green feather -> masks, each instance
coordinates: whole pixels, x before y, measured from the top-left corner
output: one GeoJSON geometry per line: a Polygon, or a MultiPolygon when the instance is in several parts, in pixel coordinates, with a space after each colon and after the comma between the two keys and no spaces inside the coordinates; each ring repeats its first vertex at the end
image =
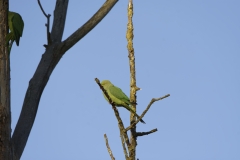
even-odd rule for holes
{"type": "MultiPolygon", "coordinates": [[[[140,116],[132,109],[130,100],[123,91],[119,88],[115,86],[108,80],[103,80],[101,83],[101,84],[104,88],[108,94],[111,99],[117,107],[122,107],[126,108],[126,109],[134,114],[139,118],[140,116]]],[[[103,94],[105,99],[108,101],[108,100],[104,93],[103,94]]],[[[146,123],[141,119],[140,121],[143,123],[146,123]]]]}
{"type": "Polygon", "coordinates": [[[17,14],[19,13],[9,11],[8,14],[8,23],[10,31],[11,32],[7,34],[6,39],[6,44],[10,42],[9,49],[9,54],[12,46],[12,44],[15,40],[17,46],[19,46],[20,37],[22,37],[24,25],[24,23],[22,19],[21,15],[17,14]]]}

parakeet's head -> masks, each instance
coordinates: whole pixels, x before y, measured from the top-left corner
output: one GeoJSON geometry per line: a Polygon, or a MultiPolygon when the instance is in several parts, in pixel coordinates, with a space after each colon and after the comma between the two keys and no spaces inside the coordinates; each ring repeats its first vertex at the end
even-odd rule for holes
{"type": "Polygon", "coordinates": [[[108,85],[112,83],[108,80],[103,80],[101,83],[102,86],[108,85]]]}

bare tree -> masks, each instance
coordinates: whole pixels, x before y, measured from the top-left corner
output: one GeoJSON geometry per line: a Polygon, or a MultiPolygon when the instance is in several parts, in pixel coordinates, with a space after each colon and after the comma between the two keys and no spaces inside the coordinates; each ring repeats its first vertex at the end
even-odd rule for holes
{"type": "MultiPolygon", "coordinates": [[[[136,126],[138,123],[140,121],[150,108],[152,104],[156,101],[157,101],[161,100],[170,96],[170,94],[168,94],[162,97],[158,98],[153,98],[150,102],[149,104],[138,119],[137,121],[135,117],[135,116],[136,115],[131,112],[130,119],[130,126],[126,127],[124,127],[124,125],[120,116],[118,110],[105,89],[103,87],[98,79],[96,78],[95,80],[100,87],[103,92],[112,106],[112,110],[113,109],[118,122],[118,123],[122,145],[125,157],[126,160],[136,160],[136,156],[137,138],[140,136],[144,136],[153,133],[157,131],[157,128],[151,130],[146,132],[137,132],[136,130],[136,126]],[[127,133],[129,130],[131,134],[129,139],[129,137],[127,133]]],[[[135,60],[135,56],[133,44],[133,36],[134,38],[133,29],[133,24],[132,20],[133,14],[133,4],[132,0],[129,0],[128,9],[128,18],[127,31],[126,36],[128,44],[127,45],[129,62],[130,70],[130,101],[133,105],[132,106],[135,111],[136,111],[136,106],[137,102],[136,97],[136,92],[140,89],[136,84],[136,77],[135,60]]],[[[109,145],[107,136],[105,133],[104,136],[106,142],[106,146],[109,153],[111,160],[115,160],[115,158],[111,149],[109,145]]]]}
{"type": "Polygon", "coordinates": [[[102,6],[89,20],[66,39],[62,41],[62,37],[64,29],[68,5],[68,0],[56,0],[56,2],[53,19],[53,23],[51,33],[49,30],[49,19],[51,15],[45,13],[43,8],[38,0],[39,5],[42,11],[47,18],[46,28],[47,26],[47,37],[48,43],[44,45],[46,49],[33,76],[30,81],[24,100],[20,116],[11,138],[11,119],[10,96],[10,62],[8,54],[8,50],[6,44],[5,39],[8,29],[7,21],[8,5],[8,0],[2,0],[0,3],[0,160],[16,160],[20,159],[25,147],[35,119],[38,109],[39,102],[43,91],[48,81],[51,74],[63,55],[97,25],[108,13],[111,10],[118,0],[107,0],[102,6]]]}

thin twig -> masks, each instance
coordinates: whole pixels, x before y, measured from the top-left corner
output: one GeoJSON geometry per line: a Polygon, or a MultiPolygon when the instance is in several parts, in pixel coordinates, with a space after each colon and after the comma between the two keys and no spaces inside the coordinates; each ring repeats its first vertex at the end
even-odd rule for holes
{"type": "Polygon", "coordinates": [[[156,128],[152,130],[147,132],[138,132],[137,131],[136,136],[142,136],[147,135],[153,133],[157,131],[157,128],[156,128]]]}
{"type": "Polygon", "coordinates": [[[43,8],[40,2],[40,0],[38,0],[38,5],[39,3],[40,8],[47,19],[47,17],[48,17],[43,8]]]}
{"type": "Polygon", "coordinates": [[[47,25],[46,23],[47,31],[47,35],[48,45],[50,45],[52,43],[50,31],[49,32],[50,28],[49,30],[50,26],[50,16],[52,15],[48,14],[47,19],[47,25]]]}
{"type": "Polygon", "coordinates": [[[115,159],[112,152],[110,147],[108,143],[108,139],[106,134],[104,134],[104,136],[106,144],[107,149],[112,160],[116,160],[115,159]]]}
{"type": "MultiPolygon", "coordinates": [[[[50,31],[49,27],[50,29],[50,16],[52,15],[49,14],[47,15],[42,6],[40,0],[38,0],[38,4],[39,4],[41,10],[47,19],[47,23],[45,25],[47,28],[47,36],[48,46],[51,42],[50,33],[49,29],[50,31]]],[[[44,45],[44,47],[47,47],[47,45],[44,45]]]]}
{"type": "Polygon", "coordinates": [[[130,145],[128,136],[126,132],[124,132],[125,129],[122,121],[119,115],[119,113],[114,103],[111,99],[107,92],[106,91],[101,84],[98,78],[95,78],[96,83],[97,83],[107,98],[110,104],[111,104],[115,114],[116,118],[117,118],[120,131],[120,135],[122,133],[125,139],[126,143],[128,146],[130,145]]]}
{"type": "Polygon", "coordinates": [[[147,112],[150,108],[152,104],[156,101],[157,101],[161,100],[170,96],[170,94],[168,94],[164,96],[159,98],[154,98],[152,99],[147,107],[141,115],[138,120],[133,123],[128,127],[125,129],[125,133],[126,132],[136,125],[140,120],[140,119],[144,118],[143,117],[147,112]]]}
{"type": "Polygon", "coordinates": [[[125,133],[122,134],[121,132],[120,138],[121,136],[122,145],[125,157],[126,160],[129,158],[128,155],[127,150],[125,144],[125,140],[123,134],[125,133]]]}

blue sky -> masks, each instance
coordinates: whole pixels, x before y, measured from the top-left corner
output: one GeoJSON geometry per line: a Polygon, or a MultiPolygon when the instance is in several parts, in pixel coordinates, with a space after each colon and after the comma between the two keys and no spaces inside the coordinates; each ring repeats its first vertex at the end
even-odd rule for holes
{"type": "MultiPolygon", "coordinates": [[[[234,0],[204,0],[200,1],[192,0],[186,0],[180,1],[174,0],[166,1],[153,0],[149,1],[134,1],[134,43],[136,62],[137,86],[143,89],[137,93],[137,111],[140,115],[152,98],[157,98],[169,93],[170,97],[154,104],[144,118],[145,124],[137,125],[137,131],[148,131],[157,127],[158,132],[150,135],[138,138],[137,156],[140,160],[149,159],[182,160],[240,160],[240,154],[240,97],[240,62],[240,12],[239,7],[240,1],[234,0]]],[[[87,35],[64,55],[54,71],[43,93],[34,125],[22,157],[23,160],[50,160],[83,159],[87,160],[98,159],[110,159],[105,144],[103,134],[107,134],[111,148],[116,159],[124,159],[117,122],[111,107],[105,100],[94,78],[107,79],[120,88],[129,96],[129,65],[125,38],[127,19],[127,7],[128,1],[119,1],[108,15],[87,35]]],[[[10,0],[10,10],[20,13],[25,23],[23,36],[18,47],[14,44],[11,54],[12,129],[16,125],[28,84],[36,68],[45,49],[43,46],[46,42],[46,19],[43,15],[36,1],[24,1],[10,0]]],[[[92,1],[82,0],[84,1],[71,0],[69,4],[63,40],[88,20],[99,8],[105,0],[92,1]]],[[[42,4],[46,12],[53,15],[55,1],[42,0],[42,4]]],[[[118,108],[126,127],[129,123],[129,113],[122,108],[118,108]]]]}

